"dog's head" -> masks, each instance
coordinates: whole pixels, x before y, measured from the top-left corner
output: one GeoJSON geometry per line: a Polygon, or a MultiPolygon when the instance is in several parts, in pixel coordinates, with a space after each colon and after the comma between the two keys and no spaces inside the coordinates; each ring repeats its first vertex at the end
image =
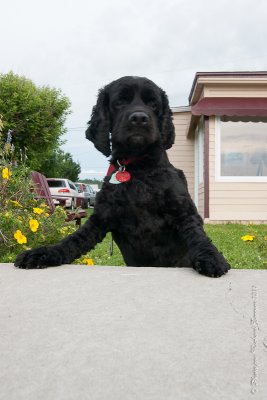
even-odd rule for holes
{"type": "Polygon", "coordinates": [[[174,142],[175,133],[172,118],[172,113],[169,107],[168,99],[166,93],[150,80],[145,78],[135,77],[124,77],[112,82],[99,91],[97,103],[93,109],[89,126],[86,132],[86,137],[93,142],[96,148],[102,152],[105,156],[109,156],[111,153],[110,139],[113,149],[122,156],[143,154],[152,145],[157,144],[165,149],[170,148],[174,142]]]}

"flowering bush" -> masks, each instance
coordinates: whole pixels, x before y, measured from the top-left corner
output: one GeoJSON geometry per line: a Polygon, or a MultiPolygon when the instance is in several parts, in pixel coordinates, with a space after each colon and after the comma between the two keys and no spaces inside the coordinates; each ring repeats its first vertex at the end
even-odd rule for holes
{"type": "Polygon", "coordinates": [[[56,207],[54,213],[50,215],[48,206],[41,200],[35,200],[31,181],[28,175],[28,171],[23,167],[18,167],[12,170],[8,167],[2,167],[2,172],[8,168],[9,177],[1,175],[0,182],[0,262],[12,262],[18,253],[24,250],[29,249],[43,245],[49,245],[57,242],[68,234],[75,230],[75,224],[66,222],[66,214],[64,209],[60,207],[56,207]]]}
{"type": "MultiPolygon", "coordinates": [[[[66,222],[66,214],[64,209],[57,206],[53,214],[49,214],[49,208],[42,199],[36,200],[35,195],[30,177],[30,172],[23,162],[18,166],[17,163],[12,162],[12,149],[9,136],[4,144],[0,142],[0,262],[13,262],[17,254],[24,250],[44,245],[54,244],[67,235],[75,230],[75,224],[66,222]]],[[[0,140],[1,138],[1,117],[0,119],[0,140]]]]}

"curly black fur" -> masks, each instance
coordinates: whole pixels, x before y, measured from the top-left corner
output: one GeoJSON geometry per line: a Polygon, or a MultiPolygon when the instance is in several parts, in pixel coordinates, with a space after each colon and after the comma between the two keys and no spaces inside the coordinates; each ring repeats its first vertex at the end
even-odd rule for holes
{"type": "Polygon", "coordinates": [[[118,161],[126,166],[127,171],[132,175],[128,182],[117,184],[110,183],[111,176],[106,177],[102,190],[98,193],[94,213],[80,229],[54,246],[40,248],[22,253],[16,259],[15,266],[22,268],[42,268],[71,262],[91,249],[104,238],[107,232],[111,232],[123,255],[126,264],[132,266],[177,267],[189,266],[205,275],[215,277],[221,276],[229,270],[230,266],[207,237],[203,229],[203,222],[188,192],[186,179],[182,171],[174,168],[169,162],[166,151],[174,142],[174,127],[172,121],[172,115],[165,92],[148,79],[135,77],[124,77],[111,83],[100,90],[97,103],[93,110],[86,136],[105,156],[111,156],[111,162],[118,168],[118,161]]]}

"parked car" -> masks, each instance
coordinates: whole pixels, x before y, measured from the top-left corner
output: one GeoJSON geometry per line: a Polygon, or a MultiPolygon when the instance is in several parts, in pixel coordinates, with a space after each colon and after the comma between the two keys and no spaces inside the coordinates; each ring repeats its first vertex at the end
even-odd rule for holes
{"type": "Polygon", "coordinates": [[[86,187],[85,192],[86,193],[88,194],[89,202],[88,206],[94,206],[95,204],[96,197],[96,193],[93,189],[89,184],[85,184],[86,187]]]}
{"type": "Polygon", "coordinates": [[[79,193],[83,198],[83,199],[82,203],[84,208],[87,208],[94,205],[95,204],[95,200],[96,194],[95,192],[90,185],[78,182],[75,183],[75,184],[79,193]]]}
{"type": "MultiPolygon", "coordinates": [[[[66,198],[66,207],[70,207],[72,209],[76,208],[79,204],[78,203],[78,199],[76,199],[80,196],[76,187],[74,183],[71,181],[67,179],[61,178],[47,178],[48,185],[52,196],[58,196],[64,198],[66,198]]],[[[56,199],[54,202],[57,203],[56,199]]]]}

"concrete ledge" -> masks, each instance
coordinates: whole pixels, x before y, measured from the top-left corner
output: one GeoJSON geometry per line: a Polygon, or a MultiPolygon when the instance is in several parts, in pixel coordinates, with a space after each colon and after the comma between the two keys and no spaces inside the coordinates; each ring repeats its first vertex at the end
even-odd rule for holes
{"type": "Polygon", "coordinates": [[[182,269],[66,266],[41,270],[22,270],[14,268],[11,264],[1,264],[0,269],[0,399],[7,400],[82,400],[86,399],[95,400],[227,400],[265,400],[267,395],[267,271],[232,270],[224,277],[217,279],[206,278],[189,269],[182,269]]]}

